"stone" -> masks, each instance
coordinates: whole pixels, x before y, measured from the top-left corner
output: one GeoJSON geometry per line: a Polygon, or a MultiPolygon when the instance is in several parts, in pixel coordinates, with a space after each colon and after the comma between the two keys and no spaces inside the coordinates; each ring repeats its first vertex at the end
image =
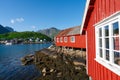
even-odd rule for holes
{"type": "Polygon", "coordinates": [[[50,69],[50,72],[53,72],[54,70],[55,69],[50,69]]]}
{"type": "Polygon", "coordinates": [[[62,72],[58,72],[60,73],[57,73],[57,77],[61,77],[62,76],[62,72]]]}
{"type": "Polygon", "coordinates": [[[85,66],[86,65],[81,62],[75,61],[73,61],[73,64],[76,66],[80,66],[81,65],[85,66]]]}
{"type": "MultiPolygon", "coordinates": [[[[52,51],[54,50],[48,49],[43,49],[41,50],[36,52],[35,55],[36,62],[35,63],[37,69],[42,72],[42,76],[39,77],[35,80],[88,80],[88,77],[86,73],[86,69],[85,66],[81,66],[84,64],[85,65],[84,61],[83,63],[81,62],[83,58],[77,57],[79,60],[80,61],[76,61],[77,59],[72,56],[74,55],[68,55],[61,52],[57,53],[57,51],[52,51]]],[[[60,50],[59,46],[58,49],[55,49],[58,50],[59,49],[60,50]]],[[[23,58],[22,60],[24,60],[23,58]]]]}
{"type": "Polygon", "coordinates": [[[43,68],[42,72],[45,73],[46,73],[46,68],[43,68]]]}

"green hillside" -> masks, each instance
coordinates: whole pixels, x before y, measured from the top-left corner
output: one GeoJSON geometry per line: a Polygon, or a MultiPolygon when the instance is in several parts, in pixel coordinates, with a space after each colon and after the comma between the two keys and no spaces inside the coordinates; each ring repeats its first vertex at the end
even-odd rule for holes
{"type": "Polygon", "coordinates": [[[44,40],[42,39],[47,39],[45,40],[50,41],[52,39],[47,36],[43,34],[35,32],[12,32],[10,33],[0,34],[0,40],[4,40],[15,39],[15,38],[20,39],[30,39],[30,38],[34,39],[38,38],[44,40]]]}

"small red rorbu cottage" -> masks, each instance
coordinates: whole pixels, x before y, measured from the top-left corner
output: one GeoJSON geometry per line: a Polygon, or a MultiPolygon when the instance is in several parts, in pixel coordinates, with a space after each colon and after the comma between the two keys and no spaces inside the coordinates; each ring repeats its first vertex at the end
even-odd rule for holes
{"type": "MultiPolygon", "coordinates": [[[[86,5],[85,12],[84,14],[82,23],[80,33],[86,32],[86,40],[87,58],[87,72],[90,77],[90,80],[120,80],[120,0],[87,0],[86,5]]],[[[79,41],[81,41],[80,39],[79,41]]]]}
{"type": "Polygon", "coordinates": [[[77,27],[74,27],[63,30],[59,33],[58,34],[55,38],[55,42],[56,46],[64,47],[77,48],[86,48],[86,46],[85,42],[86,44],[85,39],[85,35],[80,35],[80,26],[75,26],[77,27]],[[80,40],[82,41],[79,41],[80,40]]]}

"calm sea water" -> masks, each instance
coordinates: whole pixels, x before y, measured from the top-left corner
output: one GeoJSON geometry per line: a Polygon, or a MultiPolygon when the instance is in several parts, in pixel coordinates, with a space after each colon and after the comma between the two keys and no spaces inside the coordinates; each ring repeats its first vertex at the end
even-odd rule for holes
{"type": "Polygon", "coordinates": [[[34,51],[37,51],[41,49],[49,47],[52,44],[50,43],[48,44],[24,44],[8,45],[0,45],[0,80],[31,80],[38,76],[40,76],[40,72],[38,71],[34,65],[32,65],[22,66],[21,63],[20,58],[28,54],[34,54],[34,51]]]}

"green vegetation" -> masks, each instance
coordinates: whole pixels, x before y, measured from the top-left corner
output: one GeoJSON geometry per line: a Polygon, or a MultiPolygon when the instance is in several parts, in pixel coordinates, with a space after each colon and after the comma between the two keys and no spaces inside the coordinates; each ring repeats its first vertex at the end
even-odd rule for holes
{"type": "Polygon", "coordinates": [[[30,38],[34,39],[38,38],[42,40],[47,39],[45,40],[50,41],[52,39],[47,36],[43,34],[35,32],[12,32],[10,33],[0,34],[0,40],[4,40],[17,39],[32,39],[30,38]]]}

